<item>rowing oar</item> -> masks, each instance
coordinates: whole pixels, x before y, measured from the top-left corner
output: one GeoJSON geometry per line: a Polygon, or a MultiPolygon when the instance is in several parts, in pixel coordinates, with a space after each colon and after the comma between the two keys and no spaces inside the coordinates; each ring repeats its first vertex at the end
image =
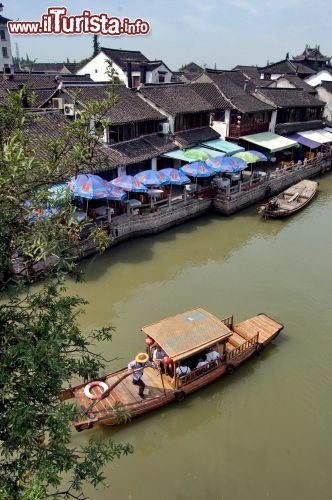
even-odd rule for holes
{"type": "Polygon", "coordinates": [[[103,399],[109,396],[109,395],[115,387],[130,375],[138,371],[144,370],[147,366],[134,370],[131,370],[127,372],[122,376],[113,384],[101,395],[99,399],[95,400],[92,404],[87,410],[86,413],[90,412],[93,407],[99,402],[103,399]]]}
{"type": "Polygon", "coordinates": [[[165,397],[166,395],[166,393],[163,379],[161,367],[160,365],[159,370],[162,383],[163,390],[165,397]]]}
{"type": "Polygon", "coordinates": [[[160,369],[160,373],[163,389],[164,394],[166,397],[166,393],[164,383],[162,373],[160,369]]]}

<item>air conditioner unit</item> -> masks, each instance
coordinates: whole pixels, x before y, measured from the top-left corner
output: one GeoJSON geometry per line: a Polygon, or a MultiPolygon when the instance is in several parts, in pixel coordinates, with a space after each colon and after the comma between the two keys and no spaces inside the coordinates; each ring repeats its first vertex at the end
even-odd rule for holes
{"type": "Polygon", "coordinates": [[[170,126],[168,122],[158,123],[158,133],[162,135],[166,135],[170,133],[170,126]]]}
{"type": "Polygon", "coordinates": [[[75,119],[79,119],[81,117],[82,113],[82,111],[77,110],[75,113],[75,119]]]}
{"type": "Polygon", "coordinates": [[[64,110],[64,114],[67,116],[74,116],[74,104],[65,104],[63,108],[64,110]]]}
{"type": "Polygon", "coordinates": [[[56,109],[63,109],[64,107],[64,99],[62,98],[53,98],[52,101],[52,107],[56,109]]]}

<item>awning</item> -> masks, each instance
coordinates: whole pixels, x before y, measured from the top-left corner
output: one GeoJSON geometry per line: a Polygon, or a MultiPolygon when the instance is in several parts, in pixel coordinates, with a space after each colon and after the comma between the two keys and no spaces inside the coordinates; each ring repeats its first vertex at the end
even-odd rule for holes
{"type": "Polygon", "coordinates": [[[318,142],[321,146],[321,144],[332,143],[332,133],[329,132],[323,129],[319,130],[312,130],[308,131],[298,132],[298,134],[313,141],[318,142]]]}
{"type": "MultiPolygon", "coordinates": [[[[185,154],[185,150],[179,149],[172,151],[163,154],[162,156],[181,160],[190,163],[198,160],[192,158],[188,158],[185,154]]],[[[197,147],[194,147],[189,149],[194,149],[206,153],[210,155],[210,157],[225,156],[225,153],[221,153],[220,151],[210,149],[201,146],[197,147]]]]}
{"type": "Polygon", "coordinates": [[[233,143],[219,139],[215,139],[217,140],[214,140],[202,142],[202,145],[219,151],[224,152],[227,156],[227,154],[231,155],[241,151],[244,151],[245,148],[233,143]]]}
{"type": "Polygon", "coordinates": [[[321,146],[321,143],[314,141],[308,138],[304,137],[297,133],[292,133],[294,134],[288,134],[284,136],[287,138],[293,140],[311,149],[315,149],[321,146]]]}
{"type": "Polygon", "coordinates": [[[244,140],[259,146],[273,152],[279,151],[293,147],[296,147],[297,143],[296,141],[287,138],[270,132],[266,132],[262,133],[254,134],[240,137],[240,139],[244,140]]]}

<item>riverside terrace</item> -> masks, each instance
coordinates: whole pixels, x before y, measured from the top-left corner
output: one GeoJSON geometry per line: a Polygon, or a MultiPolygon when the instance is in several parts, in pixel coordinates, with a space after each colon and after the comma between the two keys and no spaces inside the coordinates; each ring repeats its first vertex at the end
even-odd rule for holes
{"type": "MultiPolygon", "coordinates": [[[[175,189],[165,197],[151,203],[142,203],[138,201],[127,208],[127,212],[120,215],[112,214],[110,210],[93,214],[88,223],[83,225],[81,235],[82,240],[79,250],[75,250],[75,256],[77,260],[98,252],[95,243],[89,237],[89,224],[96,224],[106,231],[111,237],[111,245],[116,244],[131,238],[154,234],[207,213],[211,210],[224,215],[229,215],[280,192],[301,179],[314,177],[330,170],[332,162],[332,149],[324,153],[319,153],[313,158],[294,164],[290,163],[279,166],[272,170],[261,173],[244,171],[242,177],[234,182],[222,184],[222,180],[216,178],[204,187],[197,188],[192,184],[190,189],[184,188],[175,189]]],[[[42,277],[46,269],[50,268],[56,262],[54,257],[36,263],[32,263],[28,265],[18,258],[13,260],[12,269],[13,275],[32,281],[42,277]]]]}

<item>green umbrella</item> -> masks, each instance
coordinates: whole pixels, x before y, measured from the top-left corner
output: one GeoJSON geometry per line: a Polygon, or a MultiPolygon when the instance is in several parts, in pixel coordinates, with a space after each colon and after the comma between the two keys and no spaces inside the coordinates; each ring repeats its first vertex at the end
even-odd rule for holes
{"type": "Polygon", "coordinates": [[[204,161],[211,158],[212,157],[210,154],[199,149],[189,149],[183,152],[184,156],[188,158],[189,159],[191,159],[199,161],[204,161]]]}
{"type": "Polygon", "coordinates": [[[249,164],[250,163],[255,163],[260,161],[260,159],[257,155],[253,154],[248,151],[243,151],[236,153],[231,156],[236,157],[241,159],[246,162],[245,163],[249,164]]]}

